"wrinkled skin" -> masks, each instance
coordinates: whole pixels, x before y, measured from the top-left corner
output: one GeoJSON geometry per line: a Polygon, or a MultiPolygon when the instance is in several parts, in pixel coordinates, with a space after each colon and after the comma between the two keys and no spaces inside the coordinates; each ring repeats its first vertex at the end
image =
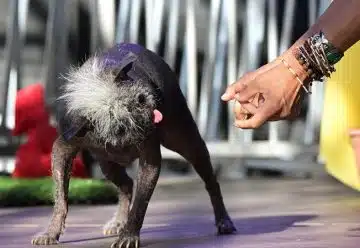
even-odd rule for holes
{"type": "Polygon", "coordinates": [[[161,91],[164,103],[158,108],[162,115],[154,118],[155,126],[142,143],[137,145],[121,146],[106,145],[98,139],[96,135],[91,129],[67,141],[61,136],[55,141],[53,151],[53,177],[56,187],[54,211],[49,225],[45,231],[32,239],[32,243],[38,245],[53,244],[57,243],[65,225],[65,221],[68,209],[67,200],[69,181],[69,170],[73,158],[77,152],[83,149],[87,149],[99,160],[102,171],[108,180],[114,183],[119,190],[119,203],[114,217],[104,226],[103,233],[107,235],[118,235],[111,248],[134,248],[140,246],[140,232],[148,206],[159,177],[161,166],[161,158],[160,145],[178,153],[184,157],[194,168],[203,181],[212,205],[218,234],[222,235],[235,233],[236,229],[228,213],[224,204],[219,184],[215,176],[206,145],[200,134],[186,103],[185,99],[179,87],[176,76],[164,62],[158,57],[149,52],[152,60],[147,65],[151,67],[154,61],[162,66],[161,70],[153,68],[153,76],[161,91]],[[127,174],[125,168],[130,164],[139,157],[139,167],[136,187],[133,191],[133,181],[127,174]]]}

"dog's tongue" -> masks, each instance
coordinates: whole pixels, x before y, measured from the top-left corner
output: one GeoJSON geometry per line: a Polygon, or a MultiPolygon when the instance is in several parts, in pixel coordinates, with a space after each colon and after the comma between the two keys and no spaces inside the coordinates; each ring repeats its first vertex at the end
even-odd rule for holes
{"type": "Polygon", "coordinates": [[[154,113],[154,123],[158,123],[162,121],[163,117],[162,113],[156,109],[152,112],[154,113]]]}

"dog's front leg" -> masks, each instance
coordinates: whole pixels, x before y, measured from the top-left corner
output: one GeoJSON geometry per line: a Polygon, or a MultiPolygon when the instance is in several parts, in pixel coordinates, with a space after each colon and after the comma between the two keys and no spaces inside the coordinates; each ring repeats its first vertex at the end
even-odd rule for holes
{"type": "Polygon", "coordinates": [[[138,248],[140,245],[140,239],[139,237],[149,202],[153,193],[159,177],[161,165],[161,159],[160,144],[157,139],[147,143],[145,150],[141,156],[139,162],[139,169],[137,179],[137,184],[133,204],[129,214],[128,221],[123,230],[119,235],[118,239],[112,244],[111,248],[138,248]]]}
{"type": "Polygon", "coordinates": [[[68,210],[68,192],[70,176],[71,167],[73,159],[76,155],[78,149],[62,140],[62,138],[58,138],[53,144],[52,157],[52,174],[53,180],[55,184],[55,202],[51,219],[46,231],[36,236],[32,240],[32,245],[48,245],[57,243],[60,235],[64,231],[65,221],[68,210]]]}

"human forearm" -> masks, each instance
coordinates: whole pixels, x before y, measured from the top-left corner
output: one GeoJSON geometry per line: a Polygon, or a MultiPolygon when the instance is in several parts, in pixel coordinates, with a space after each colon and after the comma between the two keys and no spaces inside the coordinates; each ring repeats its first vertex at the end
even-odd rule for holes
{"type": "MultiPolygon", "coordinates": [[[[305,80],[311,78],[322,81],[323,77],[329,77],[334,70],[334,66],[341,58],[346,51],[360,39],[360,0],[334,0],[326,10],[308,30],[286,51],[278,58],[278,61],[285,60],[296,73],[305,84],[309,83],[313,80],[305,80]],[[309,40],[320,34],[321,31],[325,38],[332,47],[325,52],[325,57],[319,57],[319,51],[316,56],[314,51],[309,48],[309,40]],[[301,53],[301,60],[306,61],[305,67],[299,64],[299,55],[301,53]],[[326,60],[328,64],[327,68],[324,70],[324,63],[318,63],[322,60],[326,60]]],[[[317,46],[318,49],[321,50],[320,46],[317,46]]]]}
{"type": "Polygon", "coordinates": [[[347,50],[358,41],[360,40],[360,0],[334,0],[326,10],[319,18],[314,25],[312,25],[304,35],[302,35],[292,47],[293,48],[303,43],[302,42],[306,39],[318,32],[323,31],[326,37],[336,48],[342,52],[344,52],[347,50]]]}

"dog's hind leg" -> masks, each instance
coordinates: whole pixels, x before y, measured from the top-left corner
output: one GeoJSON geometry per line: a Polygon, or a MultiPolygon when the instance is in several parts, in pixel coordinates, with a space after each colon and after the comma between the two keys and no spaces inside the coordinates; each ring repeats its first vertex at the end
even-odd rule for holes
{"type": "Polygon", "coordinates": [[[101,169],[106,178],[116,185],[119,191],[118,199],[118,206],[115,214],[113,218],[104,225],[103,231],[104,235],[112,235],[119,234],[126,224],[128,220],[129,209],[132,197],[133,189],[133,180],[128,175],[126,171],[126,167],[116,163],[112,162],[105,161],[101,161],[100,164],[101,169]]]}
{"type": "Polygon", "coordinates": [[[165,147],[178,153],[185,158],[188,162],[192,164],[195,170],[204,182],[213,207],[215,217],[215,221],[219,234],[230,234],[235,232],[236,230],[228,214],[223,201],[221,190],[213,169],[207,147],[199,132],[197,127],[188,109],[186,108],[181,108],[170,119],[164,121],[162,129],[162,143],[165,147]]]}
{"type": "Polygon", "coordinates": [[[68,209],[68,192],[70,176],[73,158],[76,156],[78,149],[74,146],[67,143],[60,137],[53,143],[52,156],[52,175],[55,185],[55,202],[51,219],[50,223],[47,228],[45,232],[36,236],[32,240],[32,245],[45,245],[56,244],[59,238],[65,227],[65,220],[67,215],[68,209]]]}

